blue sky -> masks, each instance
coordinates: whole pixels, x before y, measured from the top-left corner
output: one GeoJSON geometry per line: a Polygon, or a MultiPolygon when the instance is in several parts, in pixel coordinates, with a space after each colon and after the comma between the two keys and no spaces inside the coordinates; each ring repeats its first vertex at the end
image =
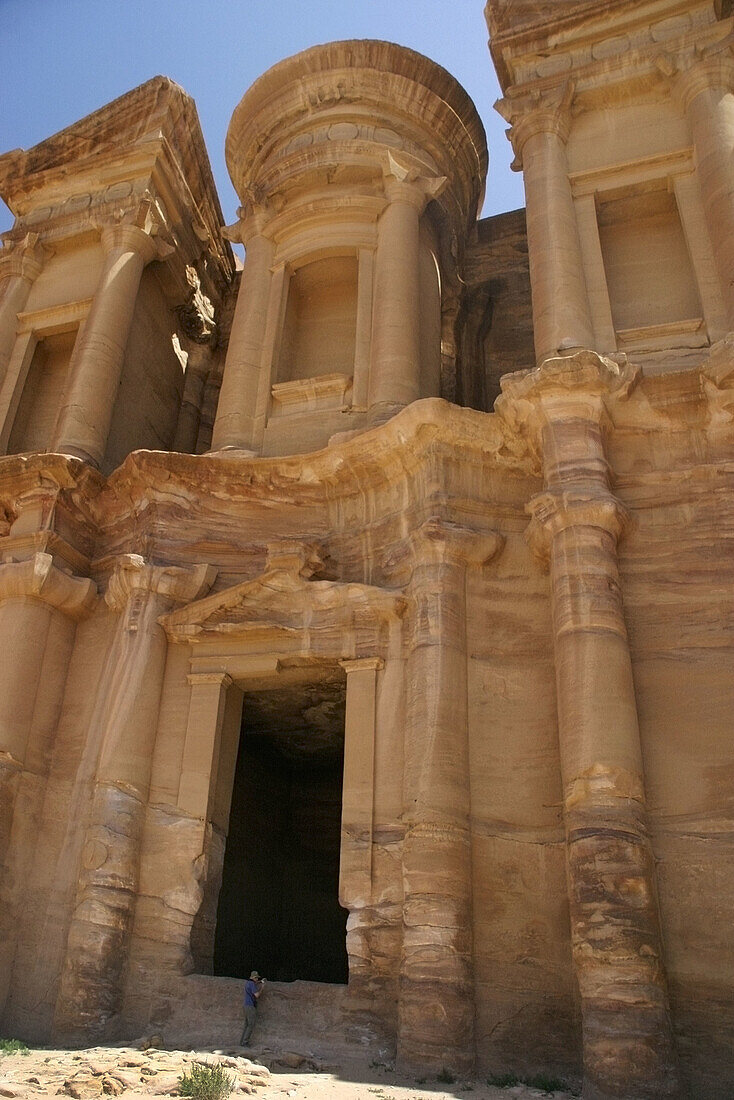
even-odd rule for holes
{"type": "MultiPolygon", "coordinates": [[[[226,221],[233,221],[237,202],[224,162],[224,138],[232,111],[251,83],[272,64],[315,43],[351,37],[382,38],[412,47],[442,64],[463,84],[476,105],[488,135],[490,167],[484,213],[489,214],[524,206],[521,176],[510,171],[511,150],[504,133],[506,125],[491,106],[500,93],[488,50],[482,0],[0,0],[0,40],[3,46],[0,67],[0,152],[35,144],[154,75],[163,73],[176,81],[195,98],[226,221]]],[[[12,217],[0,202],[0,232],[11,227],[12,217]]]]}

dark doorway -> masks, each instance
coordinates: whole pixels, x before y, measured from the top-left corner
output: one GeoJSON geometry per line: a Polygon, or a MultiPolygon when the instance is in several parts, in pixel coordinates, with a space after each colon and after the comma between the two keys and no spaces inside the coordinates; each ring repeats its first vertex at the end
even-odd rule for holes
{"type": "Polygon", "coordinates": [[[214,955],[214,974],[246,978],[254,968],[269,979],[282,981],[305,980],[335,983],[347,982],[346,912],[338,903],[345,703],[345,680],[337,669],[319,681],[246,694],[217,916],[214,955]]]}

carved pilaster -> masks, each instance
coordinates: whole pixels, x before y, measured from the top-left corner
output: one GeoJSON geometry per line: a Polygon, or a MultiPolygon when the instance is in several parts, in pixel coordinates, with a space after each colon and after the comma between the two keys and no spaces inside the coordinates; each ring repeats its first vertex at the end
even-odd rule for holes
{"type": "Polygon", "coordinates": [[[543,93],[542,97],[505,98],[494,106],[512,126],[509,134],[516,156],[514,167],[523,169],[526,200],[528,242],[536,357],[538,363],[563,351],[594,346],[594,336],[575,208],[569,180],[565,148],[571,125],[570,108],[574,93],[573,82],[568,83],[543,93]]]}
{"type": "Polygon", "coordinates": [[[734,57],[732,53],[732,38],[730,37],[704,50],[686,50],[675,56],[662,54],[657,61],[659,69],[670,78],[671,94],[688,120],[696,154],[696,168],[705,215],[727,312],[729,328],[734,328],[734,144],[734,57]]]}
{"type": "Polygon", "coordinates": [[[527,506],[532,517],[528,533],[531,544],[550,567],[560,755],[563,781],[572,948],[581,1001],[584,1051],[585,1090],[589,1095],[666,1097],[676,1095],[677,1081],[656,897],[655,867],[648,834],[643,764],[616,544],[628,523],[627,511],[612,493],[603,437],[615,401],[624,399],[636,381],[636,372],[588,352],[547,362],[540,368],[505,379],[500,409],[540,452],[546,486],[527,506]]]}
{"type": "Polygon", "coordinates": [[[31,863],[35,853],[39,819],[44,796],[48,766],[61,709],[77,623],[91,613],[97,601],[95,584],[90,580],[75,577],[56,565],[51,554],[38,552],[21,561],[7,561],[0,566],[0,634],[6,646],[0,664],[0,1013],[6,999],[31,863]]]}
{"type": "Polygon", "coordinates": [[[404,928],[400,976],[398,1054],[402,1065],[470,1067],[474,1056],[474,1001],[471,902],[472,897],[466,631],[466,571],[489,563],[503,542],[494,532],[477,532],[432,516],[409,539],[407,563],[412,573],[408,588],[413,605],[408,645],[406,719],[404,747],[403,817],[406,829],[403,848],[404,928]],[[434,995],[438,987],[443,991],[439,1000],[434,995]]]}
{"type": "Polygon", "coordinates": [[[105,256],[102,271],[86,322],[76,342],[69,368],[69,381],[57,422],[53,450],[75,456],[98,466],[102,463],[142,273],[147,263],[171,255],[172,247],[162,236],[151,204],[145,202],[132,216],[103,224],[100,237],[105,256]]]}
{"type": "Polygon", "coordinates": [[[29,743],[34,735],[34,704],[39,694],[56,693],[59,703],[64,684],[56,672],[53,683],[42,678],[49,632],[53,632],[52,644],[68,648],[73,638],[73,624],[90,614],[96,602],[96,587],[91,580],[74,577],[56,567],[51,554],[38,552],[24,561],[0,564],[0,613],[1,635],[12,643],[0,665],[0,785],[5,789],[9,782],[13,788],[4,790],[2,819],[6,827],[0,829],[0,868],[10,835],[15,791],[15,779],[24,766],[29,743]]]}
{"type": "Polygon", "coordinates": [[[119,1005],[137,892],[141,842],[167,648],[166,635],[157,618],[176,605],[192,601],[207,593],[217,571],[204,565],[187,568],[151,565],[138,555],[124,555],[116,564],[105,595],[106,603],[119,617],[101,678],[89,729],[99,737],[99,757],[88,826],[82,851],[81,869],[54,1023],[55,1034],[68,1038],[100,1036],[119,1005]]]}
{"type": "Polygon", "coordinates": [[[253,203],[248,209],[238,208],[239,222],[222,230],[227,239],[245,244],[245,261],[230,336],[212,438],[212,451],[233,450],[259,451],[264,424],[265,408],[270,390],[270,372],[262,362],[273,287],[274,242],[268,234],[271,211],[265,205],[253,203]]]}
{"type": "Polygon", "coordinates": [[[0,387],[1,389],[15,341],[19,313],[25,309],[33,282],[40,273],[48,251],[41,245],[37,234],[32,233],[8,248],[7,243],[0,253],[0,387]]]}
{"type": "Polygon", "coordinates": [[[375,265],[375,280],[369,386],[370,422],[382,422],[399,409],[422,396],[420,370],[420,218],[428,202],[440,195],[447,182],[446,177],[426,177],[413,165],[407,166],[389,154],[385,170],[384,189],[388,202],[380,217],[375,265]]]}

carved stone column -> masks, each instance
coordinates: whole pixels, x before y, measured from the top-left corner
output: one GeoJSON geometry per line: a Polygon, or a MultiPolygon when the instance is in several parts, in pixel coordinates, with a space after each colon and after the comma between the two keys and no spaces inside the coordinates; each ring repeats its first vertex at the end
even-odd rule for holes
{"type": "Polygon", "coordinates": [[[211,368],[212,356],[211,347],[194,345],[189,349],[184,380],[184,388],[172,450],[177,452],[194,454],[196,450],[200,425],[205,385],[211,368]]]}
{"type": "Polygon", "coordinates": [[[77,622],[90,613],[96,601],[96,588],[91,580],[73,577],[56,566],[51,555],[40,551],[26,560],[0,564],[0,635],[9,642],[0,664],[0,1013],[4,1005],[11,974],[29,861],[35,849],[35,836],[47,773],[47,760],[59,716],[77,622]]]}
{"type": "Polygon", "coordinates": [[[445,183],[445,179],[410,178],[408,174],[400,173],[401,177],[393,176],[386,178],[385,189],[388,204],[379,219],[376,258],[369,396],[370,418],[372,422],[381,422],[398,410],[420,397],[420,217],[428,201],[439,194],[445,183]]]}
{"type": "Polygon", "coordinates": [[[487,563],[500,547],[498,535],[479,533],[435,518],[427,521],[412,537],[413,571],[408,591],[414,602],[413,625],[407,660],[407,706],[404,751],[403,815],[405,830],[403,849],[404,921],[399,998],[398,1059],[402,1067],[469,1070],[474,1060],[474,1013],[469,753],[467,703],[466,570],[487,563]]]}
{"type": "Polygon", "coordinates": [[[4,249],[0,254],[0,388],[3,383],[16,337],[18,314],[25,309],[32,284],[43,268],[44,252],[36,234],[29,234],[20,242],[16,243],[12,249],[4,249]]]}
{"type": "Polygon", "coordinates": [[[212,450],[234,449],[259,450],[258,425],[256,421],[258,398],[263,381],[263,359],[271,290],[274,243],[265,233],[267,213],[258,208],[229,232],[229,237],[246,245],[245,261],[231,330],[212,441],[212,450]]]}
{"type": "Polygon", "coordinates": [[[92,581],[71,576],[56,567],[50,554],[37,553],[27,560],[0,565],[0,635],[11,642],[0,663],[0,868],[3,863],[9,840],[17,785],[25,763],[30,740],[41,725],[50,733],[58,714],[74,632],[74,623],[89,613],[96,599],[96,590],[92,581]]]}
{"type": "Polygon", "coordinates": [[[573,959],[581,998],[585,1099],[677,1096],[677,1080],[661,940],[654,860],[648,833],[643,767],[634,687],[617,558],[617,545],[626,523],[626,511],[611,491],[603,438],[608,400],[624,396],[635,379],[634,372],[587,352],[565,359],[548,360],[542,368],[506,379],[502,389],[540,445],[546,489],[529,504],[531,543],[550,563],[560,753],[563,784],[573,959]]]}
{"type": "MultiPolygon", "coordinates": [[[[734,59],[729,49],[687,64],[684,60],[679,63],[679,71],[673,82],[673,91],[688,119],[696,153],[696,167],[707,224],[721,283],[721,288],[727,310],[729,329],[734,328],[734,59]]],[[[668,71],[676,71],[673,63],[668,71]]]]}
{"type": "Polygon", "coordinates": [[[373,850],[376,698],[378,673],[384,668],[384,661],[378,657],[339,661],[347,676],[341,838],[339,874],[339,903],[350,912],[347,924],[347,950],[349,962],[349,1002],[352,1009],[358,1009],[371,1002],[370,990],[375,978],[369,946],[369,930],[371,918],[373,850]]]}
{"type": "Polygon", "coordinates": [[[516,166],[522,167],[526,199],[527,229],[536,360],[539,364],[549,357],[574,348],[594,348],[594,335],[583,265],[576,215],[569,179],[565,147],[570,128],[570,104],[574,87],[568,83],[564,88],[550,92],[539,103],[507,98],[494,105],[504,118],[512,124],[510,135],[516,156],[516,166]]]}
{"type": "Polygon", "coordinates": [[[143,270],[146,264],[168,250],[168,246],[158,244],[153,235],[156,226],[144,215],[141,226],[125,222],[107,226],[102,230],[101,241],[105,256],[102,272],[87,319],[77,339],[69,369],[69,380],[56,426],[53,450],[80,458],[99,467],[103,461],[129,333],[143,270]]]}
{"type": "Polygon", "coordinates": [[[119,1007],[137,891],[141,842],[168,641],[157,619],[177,604],[193,601],[208,592],[215,571],[206,565],[188,569],[149,565],[138,555],[127,555],[119,562],[109,582],[105,600],[120,616],[105,664],[90,724],[90,735],[99,737],[99,756],[82,854],[76,901],[71,923],[54,1022],[54,1035],[67,1041],[101,1038],[109,1021],[119,1007]]]}

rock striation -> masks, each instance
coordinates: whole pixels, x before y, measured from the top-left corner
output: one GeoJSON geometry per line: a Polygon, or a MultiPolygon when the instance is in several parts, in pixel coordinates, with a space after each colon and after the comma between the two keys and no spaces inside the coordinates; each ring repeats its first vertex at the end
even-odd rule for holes
{"type": "MultiPolygon", "coordinates": [[[[0,251],[0,863],[0,1031],[32,1041],[87,1048],[144,1034],[173,1047],[237,1042],[244,980],[257,967],[269,980],[258,1024],[262,1036],[309,1035],[309,1059],[359,1048],[406,1073],[582,1077],[585,1100],[728,1097],[734,1085],[734,967],[729,916],[734,898],[732,588],[734,434],[732,16],[712,0],[611,0],[551,5],[491,0],[487,12],[510,138],[525,181],[526,209],[478,221],[488,159],[483,127],[465,91],[434,62],[389,42],[349,41],[317,46],[265,72],[233,111],[226,160],[242,205],[224,227],[192,100],[160,76],[30,150],[0,156],[0,191],[17,218],[0,251]],[[229,242],[246,246],[240,272],[229,242]]],[[[165,1056],[136,1052],[114,1074],[97,1052],[57,1084],[76,1100],[156,1081],[154,1091],[172,1087],[165,1056]]],[[[242,1092],[259,1086],[253,1066],[242,1070],[242,1092]]]]}

